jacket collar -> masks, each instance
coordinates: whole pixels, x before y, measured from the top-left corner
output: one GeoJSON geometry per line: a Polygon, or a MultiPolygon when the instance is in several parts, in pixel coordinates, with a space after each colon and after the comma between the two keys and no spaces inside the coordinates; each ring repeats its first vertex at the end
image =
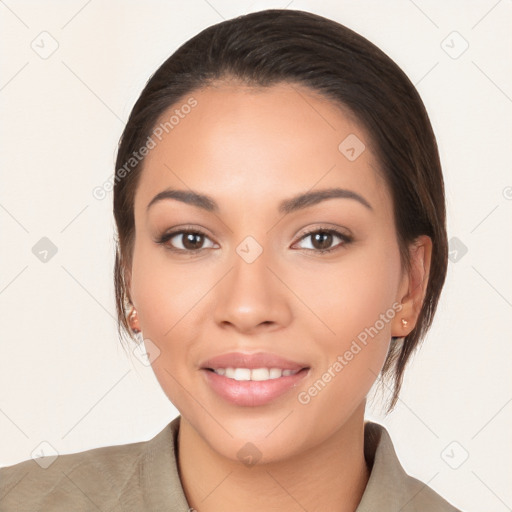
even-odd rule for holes
{"type": "MultiPolygon", "coordinates": [[[[380,512],[405,512],[418,510],[457,511],[424,483],[408,475],[404,470],[395,452],[390,436],[385,427],[377,423],[366,421],[364,425],[364,456],[371,471],[369,479],[361,500],[355,512],[368,512],[376,510],[380,512]]],[[[146,464],[141,477],[148,489],[156,489],[146,497],[150,502],[150,510],[164,510],[169,503],[173,503],[173,511],[188,512],[189,508],[179,476],[177,453],[180,416],[178,416],[148,444],[146,455],[149,459],[160,461],[156,465],[146,464]]]]}

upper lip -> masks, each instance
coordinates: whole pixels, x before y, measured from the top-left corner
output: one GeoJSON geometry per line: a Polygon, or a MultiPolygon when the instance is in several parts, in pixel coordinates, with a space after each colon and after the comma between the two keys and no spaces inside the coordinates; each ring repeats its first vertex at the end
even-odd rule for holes
{"type": "Polygon", "coordinates": [[[304,368],[308,368],[308,365],[290,360],[275,354],[262,352],[254,353],[231,352],[210,358],[204,361],[200,365],[201,368],[208,368],[212,369],[225,368],[246,368],[250,369],[261,368],[276,368],[294,370],[300,370],[304,368]]]}

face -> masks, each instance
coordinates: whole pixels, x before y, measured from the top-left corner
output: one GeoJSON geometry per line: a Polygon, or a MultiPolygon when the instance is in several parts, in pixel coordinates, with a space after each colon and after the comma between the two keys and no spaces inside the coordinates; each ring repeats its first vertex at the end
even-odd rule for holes
{"type": "MultiPolygon", "coordinates": [[[[135,240],[129,290],[149,352],[155,344],[160,352],[151,364],[161,387],[186,421],[213,450],[235,461],[240,448],[251,441],[267,460],[280,460],[313,447],[343,428],[364,403],[365,398],[382,367],[400,315],[397,305],[407,290],[408,278],[402,272],[389,191],[380,174],[365,131],[331,103],[305,88],[285,84],[257,90],[226,84],[193,92],[196,103],[157,143],[147,156],[135,198],[135,240]],[[190,192],[207,195],[209,199],[193,203],[190,192]],[[160,192],[173,190],[183,194],[171,193],[152,201],[160,192]],[[291,200],[305,194],[316,194],[297,201],[291,200]],[[338,192],[318,194],[333,188],[338,192]]],[[[162,116],[162,122],[170,118],[178,104],[162,116]]]]}

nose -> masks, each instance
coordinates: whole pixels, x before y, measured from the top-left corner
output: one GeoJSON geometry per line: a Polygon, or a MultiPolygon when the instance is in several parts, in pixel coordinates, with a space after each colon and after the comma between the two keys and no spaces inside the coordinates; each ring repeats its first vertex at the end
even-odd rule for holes
{"type": "Polygon", "coordinates": [[[218,286],[214,314],[215,323],[225,329],[230,328],[245,333],[252,333],[280,329],[289,324],[292,318],[292,311],[290,301],[290,293],[279,277],[278,265],[264,249],[260,255],[253,261],[244,257],[243,252],[233,254],[231,269],[218,286]]]}

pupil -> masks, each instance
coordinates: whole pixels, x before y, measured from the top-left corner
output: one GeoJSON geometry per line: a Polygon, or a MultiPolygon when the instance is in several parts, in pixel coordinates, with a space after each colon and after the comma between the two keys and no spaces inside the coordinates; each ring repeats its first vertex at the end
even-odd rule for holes
{"type": "Polygon", "coordinates": [[[187,233],[185,237],[185,241],[184,246],[189,249],[197,249],[197,246],[200,246],[202,241],[202,236],[201,234],[193,233],[187,233]],[[193,242],[195,241],[196,243],[193,242]]]}
{"type": "MultiPolygon", "coordinates": [[[[313,245],[317,248],[321,250],[329,248],[332,242],[332,234],[325,232],[319,232],[313,235],[313,241],[314,239],[313,245]]],[[[191,249],[197,249],[197,246],[201,245],[203,235],[196,233],[189,233],[185,235],[185,240],[184,247],[191,249]]]]}
{"type": "Polygon", "coordinates": [[[313,238],[314,242],[313,245],[317,248],[322,250],[323,249],[328,249],[330,246],[332,242],[332,234],[324,232],[320,232],[315,234],[313,238]],[[315,243],[320,241],[320,247],[316,247],[315,243]]]}

